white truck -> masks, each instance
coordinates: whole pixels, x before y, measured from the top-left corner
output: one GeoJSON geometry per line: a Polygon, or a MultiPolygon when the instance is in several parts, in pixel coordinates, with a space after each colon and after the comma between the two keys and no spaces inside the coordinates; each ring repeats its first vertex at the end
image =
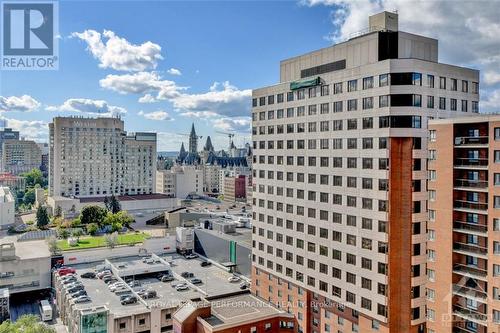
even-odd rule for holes
{"type": "Polygon", "coordinates": [[[40,303],[40,312],[42,321],[51,321],[53,318],[53,309],[50,303],[46,300],[42,300],[40,303]]]}

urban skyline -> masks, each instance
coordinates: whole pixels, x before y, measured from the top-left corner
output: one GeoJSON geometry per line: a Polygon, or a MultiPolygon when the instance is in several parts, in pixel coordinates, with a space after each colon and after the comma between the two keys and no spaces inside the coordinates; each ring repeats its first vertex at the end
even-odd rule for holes
{"type": "MultiPolygon", "coordinates": [[[[184,138],[178,135],[177,127],[187,128],[196,117],[199,135],[207,136],[212,129],[237,132],[236,145],[242,145],[250,140],[250,89],[276,82],[276,70],[270,63],[278,63],[281,59],[324,47],[349,38],[352,34],[365,28],[362,17],[383,9],[399,9],[403,30],[440,39],[441,60],[482,70],[482,112],[494,112],[496,102],[500,99],[498,61],[494,49],[500,42],[493,31],[497,28],[494,18],[499,14],[494,2],[482,2],[482,7],[470,9],[474,5],[467,1],[452,5],[448,2],[427,3],[393,1],[348,3],[344,1],[301,1],[297,2],[235,3],[211,2],[194,6],[177,2],[155,2],[143,7],[139,2],[126,1],[123,6],[115,2],[100,3],[97,11],[97,2],[61,2],[60,35],[62,67],[56,72],[2,72],[0,91],[0,115],[27,138],[46,142],[48,137],[48,124],[52,117],[73,114],[91,114],[96,111],[122,113],[126,111],[127,131],[153,131],[158,133],[158,151],[176,150],[184,138]],[[180,19],[188,10],[193,19],[208,29],[201,35],[196,27],[180,29],[180,19]],[[145,28],[137,23],[132,30],[127,22],[137,20],[147,12],[151,15],[150,24],[166,29],[166,34],[157,33],[162,29],[145,28]],[[453,47],[458,41],[457,36],[470,36],[471,47],[464,52],[454,52],[453,47]],[[239,39],[241,34],[247,41],[234,49],[223,41],[239,39]],[[270,55],[262,59],[256,52],[262,43],[270,55]],[[420,20],[413,17],[413,12],[433,12],[420,20]],[[89,43],[92,38],[103,43],[93,49],[89,43]],[[259,22],[250,35],[246,30],[255,21],[259,22]],[[303,22],[301,29],[294,29],[293,21],[303,22]],[[150,61],[140,57],[149,52],[153,55],[150,61]],[[91,12],[93,17],[82,19],[80,15],[91,12]],[[111,41],[124,47],[114,50],[111,41]],[[139,54],[139,61],[127,61],[139,54]],[[69,59],[79,66],[67,66],[69,59]],[[122,63],[115,60],[120,57],[128,60],[122,63]],[[211,23],[212,18],[218,22],[217,27],[211,23]],[[464,22],[459,27],[455,22],[464,22]],[[138,80],[145,84],[137,85],[138,80]]],[[[213,138],[216,149],[225,147],[225,137],[216,134],[213,138]]]]}

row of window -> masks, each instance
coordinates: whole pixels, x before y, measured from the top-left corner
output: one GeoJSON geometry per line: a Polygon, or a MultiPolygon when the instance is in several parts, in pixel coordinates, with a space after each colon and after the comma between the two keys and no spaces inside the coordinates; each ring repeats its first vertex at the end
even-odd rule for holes
{"type": "MultiPolygon", "coordinates": [[[[344,101],[338,101],[331,103],[325,103],[319,104],[319,110],[316,104],[306,106],[292,107],[286,109],[281,109],[257,112],[252,113],[252,121],[259,121],[287,118],[321,115],[325,115],[330,114],[330,109],[334,113],[346,111],[358,111],[358,99],[349,99],[344,105],[344,101]]],[[[392,95],[384,95],[378,97],[378,108],[389,107],[422,107],[422,96],[417,94],[394,94],[392,95]]],[[[453,98],[438,97],[438,109],[443,110],[458,111],[459,101],[461,106],[460,111],[465,112],[469,112],[469,105],[471,106],[470,111],[477,113],[479,112],[479,101],[473,101],[469,104],[468,100],[458,100],[453,98]]],[[[369,110],[375,108],[374,97],[366,97],[362,99],[361,110],[369,110]]],[[[435,109],[435,100],[434,96],[427,96],[426,107],[431,109],[435,109]]]]}
{"type": "MultiPolygon", "coordinates": [[[[306,128],[308,133],[335,131],[344,131],[344,121],[346,124],[346,130],[353,130],[358,128],[357,119],[339,119],[341,120],[325,121],[319,122],[319,127],[317,122],[283,124],[274,126],[266,126],[252,127],[252,135],[264,135],[302,133],[306,133],[306,128]]],[[[382,116],[378,118],[378,128],[421,128],[421,116],[382,116]]],[[[363,117],[361,127],[363,129],[374,129],[374,117],[363,117]]]]}
{"type": "MultiPolygon", "coordinates": [[[[410,73],[398,73],[382,74],[378,76],[378,87],[401,85],[411,85],[422,86],[422,73],[408,72],[410,73]]],[[[461,82],[460,91],[464,93],[468,93],[479,94],[479,83],[461,80],[439,76],[439,89],[446,90],[448,86],[451,91],[459,91],[459,82],[461,82]],[[469,89],[469,83],[471,83],[471,89],[469,89]]],[[[311,87],[307,89],[301,89],[294,91],[287,92],[285,100],[290,101],[306,99],[306,91],[309,98],[313,98],[319,96],[326,96],[330,95],[330,85],[324,84],[320,86],[311,87]]],[[[351,92],[358,91],[358,85],[359,79],[355,79],[345,82],[338,82],[331,85],[333,94],[339,94],[343,93],[345,84],[347,92],[351,92]]],[[[271,95],[252,99],[252,107],[262,106],[275,104],[275,95],[271,95]]],[[[370,89],[375,87],[375,82],[374,75],[361,79],[361,86],[362,90],[370,89]]],[[[430,88],[435,88],[435,76],[430,74],[426,76],[426,86],[430,88]]],[[[276,96],[276,103],[284,103],[284,94],[279,92],[276,96]]]]}

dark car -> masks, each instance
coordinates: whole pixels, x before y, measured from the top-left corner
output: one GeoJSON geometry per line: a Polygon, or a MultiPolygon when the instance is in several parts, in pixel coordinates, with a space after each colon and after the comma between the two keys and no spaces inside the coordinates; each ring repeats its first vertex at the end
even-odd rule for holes
{"type": "Polygon", "coordinates": [[[211,265],[211,262],[207,261],[202,261],[200,264],[201,267],[206,267],[211,265]]]}
{"type": "Polygon", "coordinates": [[[194,277],[194,274],[190,272],[182,272],[181,275],[183,278],[190,278],[194,277]]]}
{"type": "Polygon", "coordinates": [[[201,284],[202,282],[202,280],[198,278],[192,278],[190,281],[191,283],[195,285],[197,284],[201,284]]]}
{"type": "Polygon", "coordinates": [[[121,303],[122,305],[131,304],[135,304],[137,302],[137,298],[134,296],[130,296],[128,297],[127,297],[122,300],[121,299],[121,303]]]}
{"type": "MultiPolygon", "coordinates": [[[[120,301],[121,301],[132,296],[135,296],[130,293],[129,293],[127,294],[120,295],[120,301]]],[[[141,296],[143,296],[139,293],[141,292],[137,293],[141,296]]]]}
{"type": "Polygon", "coordinates": [[[108,277],[107,277],[103,279],[104,283],[108,284],[113,283],[119,281],[114,277],[110,277],[112,276],[108,277]]]}
{"type": "Polygon", "coordinates": [[[146,299],[153,298],[157,297],[157,292],[154,290],[148,290],[146,291],[140,296],[146,299]]]}
{"type": "Polygon", "coordinates": [[[83,290],[84,290],[84,286],[82,285],[79,285],[75,286],[67,290],[68,293],[71,294],[78,291],[83,290]]]}
{"type": "Polygon", "coordinates": [[[88,272],[81,274],[81,277],[84,278],[92,279],[96,278],[96,274],[93,272],[88,272]]]}
{"type": "Polygon", "coordinates": [[[248,289],[249,286],[248,285],[246,282],[242,282],[244,283],[241,283],[239,287],[241,290],[245,290],[248,289]]]}

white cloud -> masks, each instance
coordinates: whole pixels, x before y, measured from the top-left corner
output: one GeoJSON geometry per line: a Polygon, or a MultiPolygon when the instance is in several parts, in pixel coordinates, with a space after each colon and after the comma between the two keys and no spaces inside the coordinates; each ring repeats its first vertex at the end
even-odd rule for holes
{"type": "Polygon", "coordinates": [[[242,117],[240,118],[218,118],[213,121],[213,125],[214,127],[223,131],[230,132],[246,133],[250,132],[251,121],[251,117],[242,117]]]}
{"type": "Polygon", "coordinates": [[[178,76],[182,75],[181,71],[179,69],[173,68],[171,68],[168,70],[167,71],[169,74],[178,76]]]}
{"type": "Polygon", "coordinates": [[[29,140],[34,140],[40,142],[47,142],[49,134],[48,131],[48,123],[41,121],[20,120],[16,119],[8,118],[0,118],[0,120],[5,120],[7,123],[9,128],[20,132],[20,136],[25,138],[29,140]]]}
{"type": "Polygon", "coordinates": [[[155,69],[159,60],[164,59],[161,55],[161,47],[157,44],[147,41],[140,45],[131,44],[129,41],[116,35],[113,31],[105,30],[102,34],[94,30],[86,30],[80,33],[78,32],[72,32],[71,37],[76,37],[86,42],[88,49],[95,59],[99,61],[99,67],[104,68],[110,68],[122,71],[143,71],[149,69],[155,69]]]}
{"type": "Polygon", "coordinates": [[[222,83],[215,82],[211,87],[209,91],[205,93],[195,94],[182,94],[172,100],[175,109],[184,113],[191,112],[211,112],[222,116],[231,117],[246,116],[250,114],[251,93],[251,89],[241,90],[226,81],[222,83]]]}
{"type": "Polygon", "coordinates": [[[190,111],[186,112],[183,112],[179,114],[182,116],[186,116],[184,117],[192,118],[207,119],[212,118],[217,116],[217,113],[209,111],[205,111],[195,112],[190,111]]]}
{"type": "MultiPolygon", "coordinates": [[[[500,7],[498,1],[430,1],[384,0],[301,0],[300,3],[309,6],[324,5],[332,7],[331,18],[333,26],[333,31],[327,38],[335,43],[348,39],[352,34],[368,27],[368,16],[386,10],[398,9],[400,30],[439,39],[439,61],[469,67],[480,69],[484,74],[482,85],[486,92],[483,97],[492,96],[494,91],[500,88],[500,56],[497,52],[500,48],[500,24],[498,20],[500,16],[500,7]]],[[[484,99],[484,103],[480,103],[480,108],[491,108],[491,104],[484,99]]]]}
{"type": "Polygon", "coordinates": [[[8,97],[0,96],[0,112],[9,111],[17,111],[30,112],[36,110],[40,105],[40,103],[29,95],[23,95],[19,97],[13,96],[8,97]]]}
{"type": "Polygon", "coordinates": [[[62,105],[58,106],[50,106],[46,108],[49,112],[50,111],[73,112],[84,113],[92,115],[109,116],[123,115],[128,111],[122,107],[110,105],[106,101],[102,100],[97,100],[78,98],[73,98],[65,101],[62,105]]]}
{"type": "Polygon", "coordinates": [[[107,76],[99,81],[101,87],[123,94],[145,94],[138,101],[142,103],[151,103],[157,100],[171,99],[180,95],[180,91],[186,89],[185,87],[178,87],[174,81],[167,80],[163,80],[159,74],[155,72],[139,72],[133,74],[117,75],[111,74],[107,76]],[[152,96],[154,92],[157,96],[152,96]]]}
{"type": "Polygon", "coordinates": [[[158,148],[157,146],[158,151],[179,151],[182,143],[184,142],[186,148],[187,146],[187,138],[183,135],[178,134],[169,132],[157,132],[157,142],[158,148]]]}
{"type": "Polygon", "coordinates": [[[172,120],[172,119],[167,112],[160,110],[157,111],[149,112],[140,111],[138,114],[143,117],[150,120],[162,121],[163,120],[172,120]]]}

